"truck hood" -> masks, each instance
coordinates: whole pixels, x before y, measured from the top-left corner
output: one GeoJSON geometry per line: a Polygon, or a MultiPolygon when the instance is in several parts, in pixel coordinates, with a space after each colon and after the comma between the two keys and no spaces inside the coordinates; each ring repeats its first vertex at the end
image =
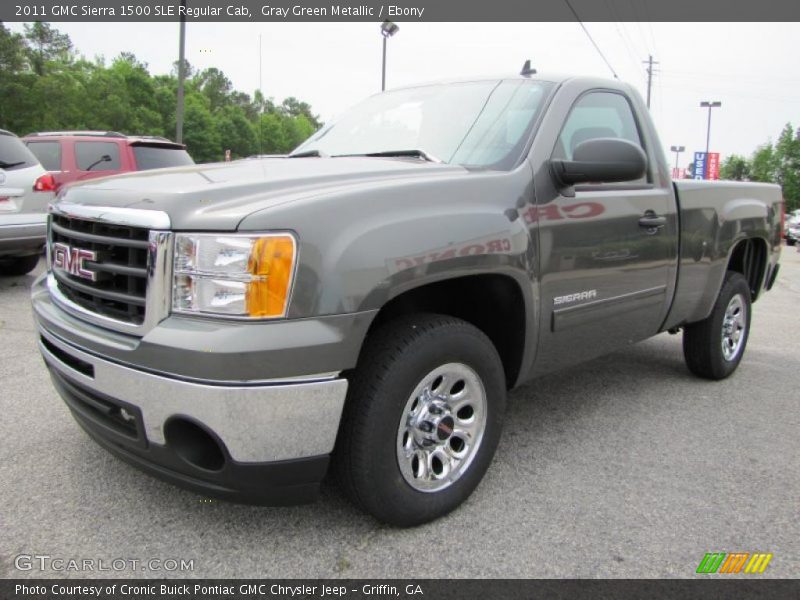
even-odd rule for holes
{"type": "Polygon", "coordinates": [[[325,158],[282,158],[253,159],[188,167],[129,173],[67,186],[59,197],[59,201],[86,205],[107,206],[163,211],[169,214],[173,230],[206,230],[233,231],[246,216],[257,211],[314,196],[327,196],[366,186],[381,186],[428,178],[460,177],[469,173],[464,167],[408,159],[357,157],[325,158]]]}

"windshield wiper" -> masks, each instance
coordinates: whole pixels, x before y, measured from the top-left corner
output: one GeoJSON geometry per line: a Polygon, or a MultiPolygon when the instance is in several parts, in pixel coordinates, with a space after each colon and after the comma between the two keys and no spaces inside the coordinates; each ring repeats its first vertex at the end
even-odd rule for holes
{"type": "Polygon", "coordinates": [[[378,157],[406,157],[419,158],[428,162],[441,163],[444,161],[420,149],[404,149],[402,150],[392,150],[360,154],[336,155],[339,156],[355,156],[378,157]]]}
{"type": "Polygon", "coordinates": [[[24,161],[22,161],[10,163],[0,160],[0,168],[7,169],[15,167],[24,164],[24,161]]]}
{"type": "Polygon", "coordinates": [[[329,156],[325,153],[316,149],[307,150],[295,153],[289,154],[287,158],[319,157],[325,158],[329,156]]]}

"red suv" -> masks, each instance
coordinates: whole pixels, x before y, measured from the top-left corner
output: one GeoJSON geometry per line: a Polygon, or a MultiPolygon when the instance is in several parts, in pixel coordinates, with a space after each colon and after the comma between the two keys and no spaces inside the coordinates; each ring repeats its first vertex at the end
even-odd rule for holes
{"type": "Polygon", "coordinates": [[[115,132],[93,131],[34,132],[23,138],[24,142],[49,173],[39,178],[36,183],[38,191],[58,191],[64,184],[127,172],[190,165],[195,163],[182,145],[161,137],[149,136],[128,136],[115,132]]]}

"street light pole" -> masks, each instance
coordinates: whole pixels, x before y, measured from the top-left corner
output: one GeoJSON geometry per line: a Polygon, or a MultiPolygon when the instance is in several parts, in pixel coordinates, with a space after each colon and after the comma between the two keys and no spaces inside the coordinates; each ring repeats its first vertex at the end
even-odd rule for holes
{"type": "Polygon", "coordinates": [[[385,91],[386,83],[386,62],[387,42],[388,38],[396,34],[399,30],[399,26],[390,21],[386,20],[381,25],[381,34],[383,38],[382,43],[382,78],[381,91],[385,91]]]}
{"type": "Polygon", "coordinates": [[[382,43],[382,80],[381,91],[385,91],[386,71],[386,60],[387,40],[387,36],[383,36],[382,43]]]}
{"type": "MultiPolygon", "coordinates": [[[[712,108],[721,107],[721,101],[701,101],[700,106],[703,107],[708,108],[707,135],[706,150],[705,154],[706,158],[706,163],[707,165],[709,150],[710,152],[710,139],[711,117],[711,112],[712,108]]],[[[705,179],[705,173],[704,176],[705,179]]]]}
{"type": "Polygon", "coordinates": [[[676,146],[672,145],[670,150],[675,153],[675,172],[677,173],[679,166],[679,155],[685,150],[685,146],[676,146]]]}

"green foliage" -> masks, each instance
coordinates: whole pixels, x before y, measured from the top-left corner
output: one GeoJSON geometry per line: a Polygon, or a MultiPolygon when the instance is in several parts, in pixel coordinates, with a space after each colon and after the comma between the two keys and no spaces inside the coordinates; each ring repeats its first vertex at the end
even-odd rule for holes
{"type": "Polygon", "coordinates": [[[787,203],[787,210],[795,210],[800,203],[800,138],[793,128],[791,124],[787,124],[783,130],[775,146],[775,181],[782,186],[784,197],[787,203]]]}
{"type": "Polygon", "coordinates": [[[739,155],[733,154],[729,156],[722,162],[720,170],[720,175],[721,179],[743,181],[749,179],[750,166],[746,158],[739,155]]]}
{"type": "Polygon", "coordinates": [[[767,143],[759,146],[753,154],[750,160],[750,167],[751,179],[754,181],[767,182],[775,182],[775,154],[774,149],[771,143],[767,143]]]}
{"type": "MultiPolygon", "coordinates": [[[[176,131],[177,61],[169,75],[151,75],[147,66],[130,53],[122,53],[107,65],[102,58],[91,61],[78,57],[68,36],[44,23],[25,24],[25,35],[13,33],[0,23],[0,127],[24,135],[33,131],[54,130],[112,130],[128,134],[157,135],[173,138],[176,131]]],[[[256,90],[254,97],[234,89],[230,81],[220,69],[210,68],[198,72],[185,61],[184,141],[196,162],[220,161],[228,149],[234,159],[256,154],[288,153],[323,125],[308,104],[290,96],[279,105],[256,90]]]]}
{"type": "Polygon", "coordinates": [[[745,180],[775,183],[781,185],[787,212],[800,208],[800,130],[795,130],[791,123],[787,123],[780,134],[778,140],[775,144],[768,142],[760,146],[754,151],[749,160],[737,155],[732,155],[726,158],[721,167],[721,179],[745,180]]]}

